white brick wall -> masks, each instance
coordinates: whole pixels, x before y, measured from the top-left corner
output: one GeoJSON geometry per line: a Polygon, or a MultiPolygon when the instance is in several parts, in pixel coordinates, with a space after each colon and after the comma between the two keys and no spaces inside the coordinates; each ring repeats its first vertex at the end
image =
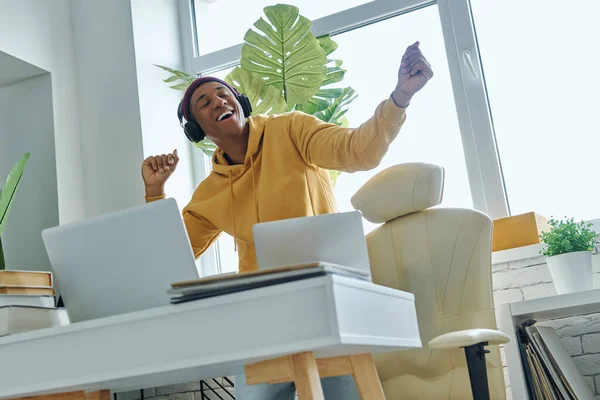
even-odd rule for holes
{"type": "MultiPolygon", "coordinates": [[[[541,322],[540,325],[550,326],[555,329],[563,344],[573,359],[575,364],[594,393],[598,394],[595,398],[600,399],[600,313],[541,322]]],[[[493,285],[495,305],[556,295],[556,291],[543,256],[496,264],[492,266],[493,285]]],[[[600,287],[600,255],[593,255],[594,279],[594,288],[600,287]]],[[[507,391],[507,399],[513,399],[510,390],[510,382],[506,379],[507,391]]],[[[503,358],[506,378],[506,362],[503,358]]]]}

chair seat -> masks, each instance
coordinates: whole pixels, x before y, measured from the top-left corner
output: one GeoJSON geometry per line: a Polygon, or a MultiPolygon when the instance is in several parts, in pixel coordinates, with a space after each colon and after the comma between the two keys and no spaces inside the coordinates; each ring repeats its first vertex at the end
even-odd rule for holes
{"type": "Polygon", "coordinates": [[[443,349],[467,347],[480,343],[486,342],[490,345],[494,345],[503,344],[509,342],[509,337],[500,331],[488,329],[468,329],[444,334],[436,337],[429,342],[429,347],[433,349],[443,349]]]}

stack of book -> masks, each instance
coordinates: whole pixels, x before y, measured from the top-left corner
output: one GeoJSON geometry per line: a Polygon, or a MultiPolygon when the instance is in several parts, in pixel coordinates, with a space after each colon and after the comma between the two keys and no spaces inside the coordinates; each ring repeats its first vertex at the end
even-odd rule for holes
{"type": "Polygon", "coordinates": [[[550,327],[537,326],[531,321],[527,321],[517,332],[517,338],[529,393],[531,399],[550,399],[581,400],[594,399],[594,395],[576,367],[567,351],[560,341],[554,329],[550,327]]]}
{"type": "Polygon", "coordinates": [[[306,279],[333,274],[367,281],[371,280],[369,272],[327,263],[308,263],[310,264],[272,268],[246,273],[231,273],[206,277],[195,280],[173,283],[167,293],[171,295],[171,303],[174,304],[228,294],[306,279]]]}
{"type": "Polygon", "coordinates": [[[57,307],[52,272],[36,271],[0,270],[0,337],[17,333],[68,324],[68,318],[65,309],[57,307]]]}

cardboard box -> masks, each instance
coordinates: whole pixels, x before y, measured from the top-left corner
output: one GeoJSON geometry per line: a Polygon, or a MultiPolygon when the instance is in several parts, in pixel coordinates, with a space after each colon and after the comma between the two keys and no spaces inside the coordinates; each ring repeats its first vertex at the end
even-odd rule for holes
{"type": "Polygon", "coordinates": [[[492,251],[497,251],[536,244],[540,243],[539,235],[543,231],[549,231],[548,219],[534,212],[527,213],[499,219],[493,221],[493,232],[492,251]]]}

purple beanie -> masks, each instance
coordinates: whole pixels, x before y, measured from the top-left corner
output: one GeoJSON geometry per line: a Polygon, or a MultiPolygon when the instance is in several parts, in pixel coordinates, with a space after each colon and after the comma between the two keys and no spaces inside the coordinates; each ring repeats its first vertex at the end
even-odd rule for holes
{"type": "Polygon", "coordinates": [[[202,84],[208,82],[218,82],[229,88],[234,95],[238,95],[238,91],[226,82],[218,78],[209,76],[205,76],[199,78],[192,82],[185,92],[182,103],[182,112],[184,117],[186,121],[190,121],[190,102],[192,95],[197,88],[202,84]]]}

